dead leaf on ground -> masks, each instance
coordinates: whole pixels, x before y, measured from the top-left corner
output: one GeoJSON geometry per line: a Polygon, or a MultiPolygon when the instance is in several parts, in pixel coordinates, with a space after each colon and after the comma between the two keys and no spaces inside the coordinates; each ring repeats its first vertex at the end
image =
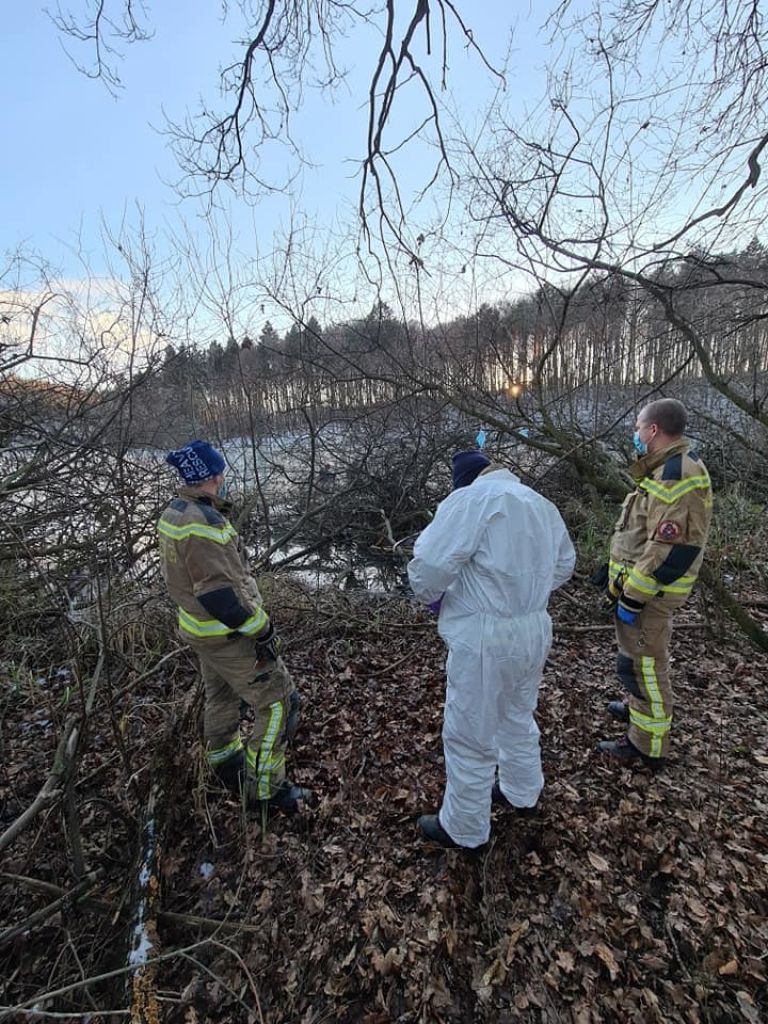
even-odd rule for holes
{"type": "Polygon", "coordinates": [[[590,862],[598,871],[605,872],[610,869],[609,863],[601,856],[591,851],[589,851],[587,855],[590,862]]]}
{"type": "Polygon", "coordinates": [[[745,991],[738,991],[736,995],[737,1002],[740,1010],[745,1019],[751,1024],[762,1024],[760,1015],[750,995],[745,991]]]}
{"type": "Polygon", "coordinates": [[[571,973],[574,969],[575,963],[573,954],[565,950],[559,950],[556,954],[556,959],[559,966],[568,973],[571,973]]]}
{"type": "Polygon", "coordinates": [[[608,969],[611,979],[614,981],[619,972],[619,966],[617,962],[613,951],[606,945],[602,943],[596,943],[594,947],[595,954],[601,959],[608,969]]]}

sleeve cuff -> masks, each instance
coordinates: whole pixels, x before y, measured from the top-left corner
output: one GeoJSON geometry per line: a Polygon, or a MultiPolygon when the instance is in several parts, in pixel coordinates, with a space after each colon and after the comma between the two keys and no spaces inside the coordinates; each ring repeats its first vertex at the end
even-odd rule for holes
{"type": "Polygon", "coordinates": [[[630,594],[629,595],[625,589],[622,593],[619,599],[619,605],[632,612],[639,613],[645,607],[645,601],[637,599],[630,594]]]}
{"type": "Polygon", "coordinates": [[[240,633],[247,636],[256,636],[264,631],[269,625],[269,619],[265,611],[260,608],[240,625],[237,628],[240,633]]]}

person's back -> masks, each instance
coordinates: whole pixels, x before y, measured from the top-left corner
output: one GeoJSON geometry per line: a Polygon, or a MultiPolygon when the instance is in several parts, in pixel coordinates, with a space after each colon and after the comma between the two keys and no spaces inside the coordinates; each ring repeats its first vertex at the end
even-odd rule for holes
{"type": "Polygon", "coordinates": [[[194,637],[226,636],[232,630],[225,623],[213,618],[198,598],[201,591],[231,587],[237,600],[252,614],[247,626],[240,624],[238,630],[250,636],[264,629],[268,618],[262,609],[259,591],[243,560],[236,531],[210,497],[191,487],[181,487],[178,494],[165,509],[158,524],[161,569],[170,595],[179,609],[179,626],[182,633],[194,637]]]}
{"type": "Polygon", "coordinates": [[[170,596],[177,606],[179,633],[199,658],[205,694],[204,732],[207,762],[221,783],[246,800],[248,807],[292,812],[311,794],[285,780],[285,750],[298,720],[298,695],[279,654],[279,641],[239,547],[237,532],[223,513],[228,504],[223,496],[225,459],[209,442],[197,439],[169,453],[165,460],[176,469],[184,483],[161,516],[157,526],[161,566],[170,596]],[[240,731],[241,701],[253,708],[253,721],[245,743],[240,731]]]}
{"type": "Polygon", "coordinates": [[[453,607],[500,617],[515,617],[546,609],[551,592],[567,577],[563,568],[559,568],[562,541],[567,535],[558,511],[549,501],[524,484],[505,468],[489,467],[488,471],[481,474],[472,486],[454,492],[446,501],[455,503],[462,518],[473,517],[482,528],[473,556],[463,566],[456,581],[445,596],[443,607],[446,616],[453,607]]]}
{"type": "Polygon", "coordinates": [[[454,491],[438,507],[433,521],[419,537],[407,570],[415,594],[426,603],[438,603],[442,597],[438,628],[449,649],[443,735],[447,783],[440,814],[423,816],[418,823],[425,836],[447,845],[475,847],[487,841],[490,829],[490,807],[495,768],[499,770],[500,796],[522,811],[534,808],[543,785],[535,710],[542,671],[551,643],[551,621],[546,608],[551,591],[571,576],[576,556],[559,511],[505,468],[493,466],[481,452],[462,452],[453,457],[454,491]]]}

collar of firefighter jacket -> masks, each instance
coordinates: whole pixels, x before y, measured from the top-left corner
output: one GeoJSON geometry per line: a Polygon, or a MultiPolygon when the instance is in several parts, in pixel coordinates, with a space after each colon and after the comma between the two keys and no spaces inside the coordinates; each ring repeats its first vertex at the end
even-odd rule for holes
{"type": "Polygon", "coordinates": [[[638,480],[648,476],[671,457],[678,454],[686,454],[690,448],[690,441],[685,437],[657,451],[648,453],[641,457],[637,461],[630,469],[632,476],[638,480]]]}
{"type": "Polygon", "coordinates": [[[228,516],[232,508],[232,503],[229,499],[208,495],[193,485],[182,485],[178,490],[179,496],[186,499],[200,502],[211,506],[215,508],[224,515],[228,516]]]}

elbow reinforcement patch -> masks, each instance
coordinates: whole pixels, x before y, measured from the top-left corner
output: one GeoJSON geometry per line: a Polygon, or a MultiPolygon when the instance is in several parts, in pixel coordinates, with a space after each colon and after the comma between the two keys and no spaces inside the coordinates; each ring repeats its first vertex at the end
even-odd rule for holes
{"type": "Polygon", "coordinates": [[[227,587],[196,596],[197,599],[209,614],[232,629],[236,629],[240,626],[250,617],[251,613],[242,605],[231,587],[227,587]]]}
{"type": "Polygon", "coordinates": [[[674,582],[687,571],[699,555],[701,547],[693,545],[677,544],[670,547],[669,553],[663,562],[653,573],[654,578],[662,584],[669,584],[674,582]]]}

